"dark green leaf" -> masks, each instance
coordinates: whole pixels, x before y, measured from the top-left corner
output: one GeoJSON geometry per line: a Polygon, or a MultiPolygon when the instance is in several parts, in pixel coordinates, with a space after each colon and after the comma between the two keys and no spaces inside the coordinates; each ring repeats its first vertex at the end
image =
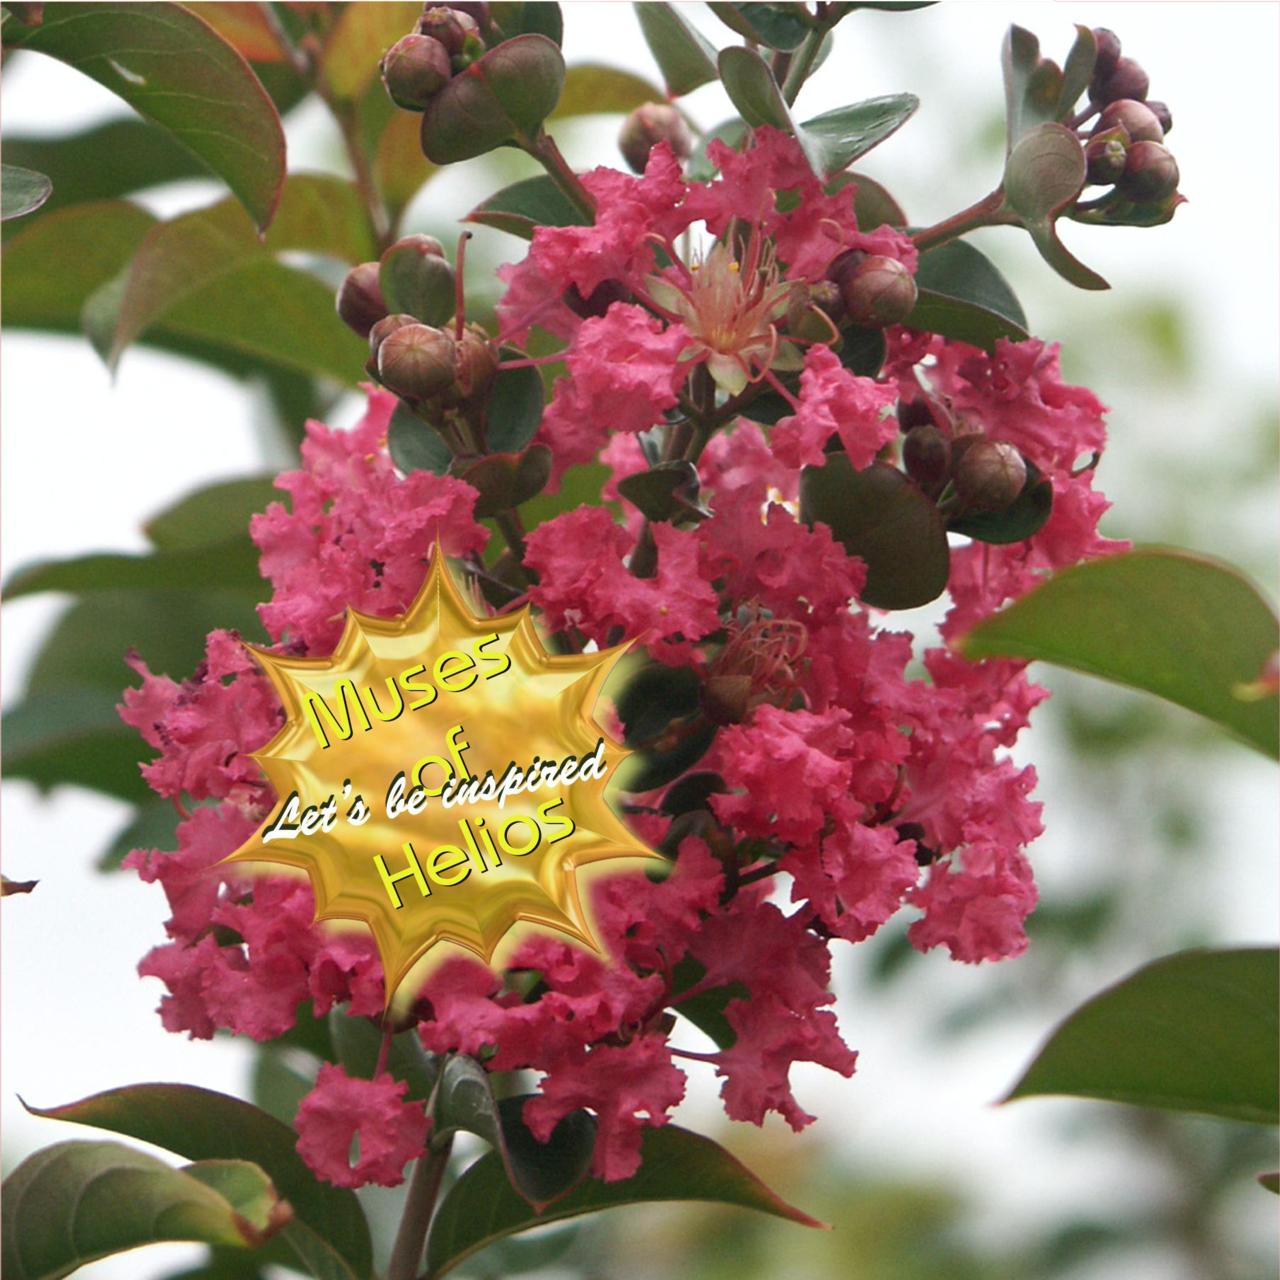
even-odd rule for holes
{"type": "Polygon", "coordinates": [[[176,829],[179,815],[171,800],[154,797],[138,808],[130,819],[117,833],[96,864],[99,871],[118,870],[122,861],[133,849],[155,849],[167,852],[177,849],[176,829]]]}
{"type": "Polygon", "coordinates": [[[244,537],[223,543],[140,555],[101,553],[60,561],[43,562],[17,570],[4,586],[5,600],[46,591],[92,592],[125,589],[191,589],[194,583],[216,588],[237,588],[257,597],[264,589],[257,565],[258,550],[244,537]]]}
{"type": "Polygon", "coordinates": [[[246,535],[251,517],[265,510],[272,501],[284,501],[283,492],[276,488],[273,474],[265,474],[219,482],[194,490],[147,521],[144,530],[150,541],[161,550],[185,550],[212,545],[246,535]]]}
{"type": "Polygon", "coordinates": [[[229,186],[261,228],[271,223],[285,174],[285,140],[276,108],[244,58],[205,22],[175,3],[70,2],[47,7],[43,25],[25,30],[6,24],[5,43],[44,53],[78,69],[124,99],[143,116],[166,128],[229,186]]]}
{"type": "Polygon", "coordinates": [[[1086,164],[1082,144],[1066,126],[1051,123],[1038,126],[1021,138],[1008,157],[1004,179],[1005,204],[1025,222],[1031,224],[1051,219],[1080,194],[1086,175],[1086,164]]]}
{"type": "Polygon", "coordinates": [[[1236,690],[1255,681],[1280,644],[1280,632],[1274,612],[1250,582],[1227,566],[1183,552],[1146,549],[1098,559],[1067,569],[974,629],[961,642],[962,651],[971,658],[1014,657],[1048,661],[1154,693],[1209,718],[1240,740],[1280,759],[1280,728],[1277,723],[1277,698],[1244,701],[1236,690]]]}
{"type": "Polygon", "coordinates": [[[758,3],[710,3],[709,8],[731,29],[755,42],[776,50],[790,51],[798,48],[813,28],[793,10],[804,6],[758,3]]]}
{"type": "Polygon", "coordinates": [[[1056,227],[1051,221],[1047,221],[1027,224],[1026,228],[1042,257],[1061,277],[1081,289],[1096,291],[1109,289],[1109,282],[1079,261],[1062,243],[1057,234],[1056,227]]]}
{"type": "Polygon", "coordinates": [[[388,433],[388,447],[391,458],[398,469],[405,474],[421,469],[442,476],[447,470],[454,456],[439,432],[416,416],[403,402],[397,404],[392,416],[388,433]]]}
{"type": "Polygon", "coordinates": [[[24,216],[42,207],[49,199],[52,193],[52,181],[45,174],[6,163],[0,166],[0,221],[6,221],[24,216]]]}
{"type": "Polygon", "coordinates": [[[1274,1194],[1280,1195],[1280,1170],[1267,1173],[1259,1174],[1256,1179],[1263,1188],[1270,1191],[1274,1194]]]}
{"type": "MultiPolygon", "coordinates": [[[[882,368],[887,352],[886,338],[883,329],[851,326],[842,331],[842,340],[838,353],[842,365],[858,376],[876,377],[882,368]]],[[[791,412],[789,404],[785,410],[791,412]]]]}
{"type": "Polygon", "coordinates": [[[1280,1082],[1277,1052],[1280,955],[1275,949],[1190,950],[1155,961],[1083,1004],[1058,1027],[1006,1099],[1049,1094],[1066,1094],[1173,1110],[1192,1111],[1259,1123],[1277,1123],[1280,1082]]]}
{"type": "Polygon", "coordinates": [[[463,220],[495,228],[526,239],[531,239],[535,228],[540,225],[559,226],[581,225],[584,217],[548,175],[540,175],[516,183],[501,190],[474,208],[463,220]]]}
{"type": "Polygon", "coordinates": [[[57,1280],[93,1260],[160,1241],[196,1241],[244,1248],[255,1247],[275,1230],[286,1213],[269,1179],[257,1165],[238,1160],[207,1162],[174,1169],[155,1157],[114,1142],[60,1142],[26,1159],[5,1182],[3,1202],[3,1273],[11,1280],[57,1280]]]}
{"type": "Polygon", "coordinates": [[[1006,510],[995,512],[979,512],[951,519],[947,526],[949,530],[977,540],[999,545],[1023,541],[1032,536],[1043,527],[1052,512],[1053,492],[1051,483],[1043,478],[1037,468],[1028,462],[1026,483],[1017,499],[1006,510]]]}
{"type": "Polygon", "coordinates": [[[1007,150],[1011,152],[1028,131],[1057,118],[1057,107],[1063,84],[1062,72],[1051,61],[1041,58],[1038,38],[1032,33],[1013,24],[1007,34],[1001,51],[1006,100],[1007,150]]]}
{"type": "Polygon", "coordinates": [[[895,133],[918,109],[919,99],[913,94],[895,94],[867,100],[831,111],[804,122],[801,127],[811,144],[815,143],[821,155],[821,168],[827,174],[840,171],[895,133]]]}
{"type": "Polygon", "coordinates": [[[690,720],[675,736],[673,745],[638,751],[622,764],[621,783],[623,789],[632,792],[646,792],[670,783],[691,768],[706,755],[714,739],[717,729],[716,724],[703,720],[690,720]]]}
{"type": "Polygon", "coordinates": [[[919,293],[916,307],[905,323],[908,327],[929,331],[991,351],[1000,337],[1018,341],[1028,338],[1026,317],[1019,302],[1004,277],[985,255],[964,240],[955,240],[926,252],[920,256],[916,280],[919,293]]]}
{"type": "Polygon", "coordinates": [[[269,1044],[258,1047],[254,1059],[250,1087],[250,1097],[255,1105],[282,1123],[292,1126],[302,1100],[312,1089],[314,1082],[314,1065],[306,1075],[293,1064],[301,1056],[269,1044]]]}
{"type": "Polygon", "coordinates": [[[613,1184],[589,1180],[539,1214],[510,1187],[498,1158],[490,1153],[473,1164],[448,1193],[432,1226],[427,1249],[428,1277],[436,1280],[483,1247],[519,1231],[611,1207],[644,1202],[700,1200],[751,1208],[807,1226],[822,1225],[780,1199],[724,1149],[710,1139],[672,1125],[645,1130],[640,1171],[631,1179],[613,1184]]]}
{"type": "Polygon", "coordinates": [[[730,1048],[736,1043],[737,1034],[725,1016],[725,1008],[733,999],[749,999],[749,993],[745,985],[738,983],[705,991],[691,997],[684,997],[683,993],[693,987],[705,974],[706,969],[689,954],[673,970],[673,1006],[676,1012],[704,1033],[722,1050],[730,1048]]]}
{"type": "Polygon", "coordinates": [[[250,1159],[262,1167],[281,1195],[293,1206],[295,1217],[281,1236],[312,1275],[331,1280],[370,1277],[372,1269],[370,1238],[365,1218],[354,1193],[317,1181],[296,1150],[296,1133],[246,1101],[186,1084],[145,1084],[107,1091],[71,1104],[48,1109],[28,1108],[33,1114],[102,1128],[163,1147],[188,1159],[250,1159]]]}
{"type": "Polygon", "coordinates": [[[860,231],[867,231],[881,225],[904,227],[908,222],[907,216],[895,198],[882,184],[862,173],[847,174],[856,184],[854,204],[857,224],[860,231]]]}
{"type": "Polygon", "coordinates": [[[824,523],[849,554],[859,556],[866,564],[867,576],[861,600],[878,608],[909,609],[935,600],[945,589],[949,574],[949,552],[944,524],[935,504],[909,478],[892,466],[878,462],[861,471],[854,471],[845,453],[834,453],[822,467],[805,467],[801,482],[801,517],[807,524],[824,523]]]}
{"type": "MultiPolygon", "coordinates": [[[[486,424],[485,437],[487,446],[492,452],[513,453],[522,451],[533,438],[541,421],[544,405],[544,388],[537,367],[526,366],[521,368],[500,369],[495,379],[486,410],[486,424]]],[[[502,359],[518,358],[521,353],[505,347],[499,354],[502,359]]]]}
{"type": "Polygon", "coordinates": [[[17,136],[4,139],[6,159],[47,174],[53,183],[53,193],[46,206],[46,213],[68,205],[118,197],[171,181],[206,176],[201,164],[166,131],[139,119],[112,120],[76,134],[54,137],[17,136]]]}
{"type": "Polygon", "coordinates": [[[687,19],[679,5],[650,0],[634,5],[645,40],[663,76],[670,97],[679,97],[717,78],[716,50],[687,19]]]}
{"type": "Polygon", "coordinates": [[[678,523],[699,520],[712,514],[699,501],[699,484],[696,466],[685,460],[660,463],[654,467],[628,476],[618,483],[618,492],[652,521],[673,521],[678,523]]]}
{"type": "Polygon", "coordinates": [[[135,732],[120,721],[116,708],[119,694],[81,686],[71,686],[59,691],[31,695],[3,714],[4,776],[32,781],[43,791],[60,784],[80,785],[136,803],[152,795],[138,771],[139,740],[135,732]]]}
{"type": "Polygon", "coordinates": [[[451,473],[474,487],[478,493],[474,509],[475,516],[481,520],[518,507],[544,490],[551,476],[552,454],[548,446],[539,443],[530,445],[522,454],[492,453],[464,466],[455,463],[451,473]]]}
{"type": "MultiPolygon", "coordinates": [[[[328,1027],[333,1047],[339,1061],[351,1076],[372,1080],[381,1050],[382,1032],[370,1018],[353,1016],[336,1007],[328,1016],[328,1027]]],[[[409,1087],[405,1095],[408,1099],[425,1101],[430,1097],[439,1076],[440,1066],[438,1059],[424,1050],[415,1030],[409,1029],[393,1036],[388,1051],[385,1069],[391,1073],[395,1079],[405,1081],[409,1087]]]]}
{"type": "Polygon", "coordinates": [[[690,667],[673,667],[658,663],[647,663],[628,672],[625,683],[615,696],[617,713],[624,727],[624,740],[629,747],[636,748],[650,744],[653,740],[664,734],[673,721],[689,716],[698,710],[700,703],[701,681],[690,667]]]}
{"type": "Polygon", "coordinates": [[[726,92],[746,123],[751,126],[767,125],[793,134],[794,128],[787,105],[768,65],[759,53],[744,46],[735,45],[722,49],[718,57],[718,67],[726,92]]]}
{"type": "Polygon", "coordinates": [[[747,138],[748,128],[744,121],[736,117],[721,123],[704,133],[698,140],[686,167],[686,174],[690,181],[705,182],[712,178],[716,171],[708,158],[707,149],[710,142],[718,139],[734,150],[741,150],[747,138]]]}
{"type": "Polygon", "coordinates": [[[601,64],[588,63],[568,67],[560,99],[551,118],[556,119],[587,115],[627,113],[646,103],[663,101],[663,91],[648,81],[629,72],[601,64]]]}
{"type": "MultiPolygon", "coordinates": [[[[377,138],[373,167],[375,180],[391,213],[398,214],[405,208],[425,183],[439,171],[423,155],[420,140],[420,118],[414,113],[398,109],[393,111],[377,138]]],[[[379,82],[370,92],[386,94],[379,82]]]]}
{"type": "Polygon", "coordinates": [[[381,256],[379,271],[379,289],[388,311],[394,314],[406,314],[429,326],[441,326],[455,314],[456,278],[452,268],[444,257],[434,253],[424,254],[415,244],[395,244],[381,256]]]}
{"type": "Polygon", "coordinates": [[[508,39],[521,34],[541,34],[559,44],[563,36],[563,19],[559,4],[544,0],[497,0],[489,6],[490,16],[500,27],[504,37],[508,39]]]}

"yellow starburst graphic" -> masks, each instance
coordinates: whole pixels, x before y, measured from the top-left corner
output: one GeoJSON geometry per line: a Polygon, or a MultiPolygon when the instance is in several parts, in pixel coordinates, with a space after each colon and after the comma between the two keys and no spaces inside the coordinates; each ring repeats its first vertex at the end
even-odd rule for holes
{"type": "Polygon", "coordinates": [[[424,587],[404,617],[381,619],[348,611],[342,637],[330,659],[289,658],[249,647],[281,698],[286,719],[278,735],[253,755],[277,793],[277,805],[258,831],[225,861],[277,864],[307,872],[314,890],[317,920],[359,922],[371,930],[384,966],[388,1007],[412,969],[443,940],[489,961],[518,921],[554,930],[598,951],[574,876],[579,867],[621,857],[661,858],[623,825],[605,796],[619,764],[629,755],[593,718],[597,698],[626,647],[563,657],[546,652],[527,607],[515,614],[486,618],[474,615],[437,549],[424,587]]]}

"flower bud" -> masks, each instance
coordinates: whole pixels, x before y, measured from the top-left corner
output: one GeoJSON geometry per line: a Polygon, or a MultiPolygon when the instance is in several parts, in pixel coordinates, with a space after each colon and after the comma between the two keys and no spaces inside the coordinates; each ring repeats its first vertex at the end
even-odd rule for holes
{"type": "Polygon", "coordinates": [[[498,360],[487,333],[477,325],[468,325],[456,345],[456,380],[453,394],[463,401],[481,397],[489,390],[498,371],[498,360]]]}
{"type": "Polygon", "coordinates": [[[785,328],[787,336],[805,341],[827,344],[835,343],[839,337],[834,325],[844,316],[844,305],[838,286],[830,280],[822,280],[810,285],[795,283],[785,318],[785,328]]]}
{"type": "Polygon", "coordinates": [[[368,333],[371,355],[375,360],[382,341],[391,334],[402,328],[419,323],[415,317],[405,314],[391,314],[376,322],[371,328],[368,333]]]}
{"type": "Polygon", "coordinates": [[[1158,118],[1148,104],[1131,99],[1120,99],[1109,104],[1104,108],[1093,131],[1096,135],[1122,126],[1128,135],[1130,142],[1147,141],[1159,142],[1163,140],[1163,131],[1158,118]]]}
{"type": "Polygon", "coordinates": [[[388,308],[379,287],[378,264],[371,262],[358,265],[348,272],[339,288],[336,299],[336,309],[341,319],[354,331],[362,337],[367,336],[374,325],[388,314],[388,308]]]}
{"type": "Polygon", "coordinates": [[[1139,204],[1157,203],[1175,194],[1179,179],[1179,171],[1176,161],[1170,151],[1157,142],[1139,142],[1129,149],[1124,173],[1117,185],[1120,192],[1129,200],[1139,204]]]}
{"type": "Polygon", "coordinates": [[[1149,77],[1143,68],[1133,59],[1122,56],[1105,76],[1099,76],[1096,71],[1090,86],[1089,99],[1098,106],[1122,99],[1145,100],[1149,87],[1149,77]]]}
{"type": "Polygon", "coordinates": [[[902,450],[903,464],[908,474],[928,493],[933,494],[940,490],[948,476],[951,464],[951,446],[946,436],[933,425],[921,425],[911,429],[904,438],[902,450]]]}
{"type": "Polygon", "coordinates": [[[915,399],[899,401],[896,414],[900,431],[905,434],[917,427],[935,425],[933,414],[927,401],[921,397],[915,399]]]}
{"type": "Polygon", "coordinates": [[[440,242],[432,236],[419,234],[403,237],[385,251],[380,262],[380,288],[389,308],[408,314],[428,325],[441,325],[453,315],[455,300],[455,274],[446,259],[440,242]]]}
{"type": "Polygon", "coordinates": [[[378,378],[385,386],[407,400],[416,401],[431,397],[453,386],[457,375],[456,347],[452,338],[441,330],[417,322],[398,328],[382,339],[377,350],[378,378]]]}
{"type": "Polygon", "coordinates": [[[1108,186],[1115,184],[1124,172],[1127,152],[1124,144],[1117,136],[1093,138],[1085,147],[1087,167],[1086,182],[1091,185],[1108,186]]]}
{"type": "Polygon", "coordinates": [[[847,320],[862,327],[882,327],[903,322],[914,309],[917,298],[917,287],[911,272],[897,259],[882,255],[868,255],[850,270],[842,271],[838,280],[847,320]]]}
{"type": "Polygon", "coordinates": [[[445,48],[448,59],[463,54],[468,38],[479,41],[479,27],[476,19],[462,10],[449,6],[432,6],[426,8],[416,24],[418,34],[435,39],[445,48]]]}
{"type": "Polygon", "coordinates": [[[527,33],[502,42],[469,65],[433,98],[422,118],[421,137],[422,152],[435,164],[447,164],[481,155],[522,135],[531,135],[554,110],[563,87],[565,72],[564,56],[554,42],[541,34],[527,33]]]}
{"type": "Polygon", "coordinates": [[[691,153],[693,142],[691,134],[679,110],[666,103],[645,103],[635,109],[626,117],[619,135],[618,144],[622,155],[629,167],[636,173],[643,173],[653,147],[662,141],[668,143],[677,158],[684,161],[691,153]]]}
{"type": "Polygon", "coordinates": [[[1095,80],[1099,80],[1110,74],[1121,56],[1121,42],[1118,36],[1109,29],[1100,27],[1093,29],[1097,52],[1093,76],[1095,80]]]}
{"type": "Polygon", "coordinates": [[[1171,112],[1167,104],[1162,101],[1148,100],[1145,105],[1155,115],[1163,134],[1167,134],[1171,131],[1173,124],[1171,112]]]}
{"type": "Polygon", "coordinates": [[[452,75],[449,55],[441,42],[426,35],[410,34],[398,41],[384,56],[380,64],[383,81],[388,94],[397,105],[407,110],[422,111],[449,81],[452,75]]]}
{"type": "Polygon", "coordinates": [[[968,447],[953,470],[953,478],[958,495],[967,510],[993,512],[1004,510],[1016,500],[1027,482],[1026,462],[1014,447],[1006,443],[981,440],[968,447]]]}

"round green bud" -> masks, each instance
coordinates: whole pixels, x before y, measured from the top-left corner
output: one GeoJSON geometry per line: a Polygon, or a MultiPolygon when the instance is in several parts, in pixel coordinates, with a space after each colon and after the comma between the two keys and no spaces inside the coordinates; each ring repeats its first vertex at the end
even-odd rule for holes
{"type": "Polygon", "coordinates": [[[1134,203],[1141,204],[1155,203],[1165,200],[1176,192],[1179,179],[1179,170],[1175,159],[1170,151],[1157,142],[1139,142],[1129,149],[1124,172],[1117,185],[1121,194],[1134,203]]]}
{"type": "Polygon", "coordinates": [[[953,468],[953,479],[958,495],[968,511],[993,512],[1003,511],[1017,499],[1025,486],[1027,475],[1026,464],[1020,453],[1008,443],[979,440],[968,447],[953,468]]]}
{"type": "Polygon", "coordinates": [[[1133,58],[1121,57],[1107,74],[1100,76],[1096,72],[1089,91],[1090,101],[1098,106],[1122,99],[1145,100],[1149,89],[1149,78],[1146,72],[1133,58]]]}
{"type": "Polygon", "coordinates": [[[417,33],[436,39],[443,45],[449,58],[461,55],[469,38],[479,42],[480,36],[478,23],[475,18],[460,9],[449,6],[432,6],[425,8],[416,25],[417,33]]]}
{"type": "Polygon", "coordinates": [[[1123,127],[1131,142],[1145,141],[1162,142],[1164,133],[1158,118],[1148,104],[1132,99],[1121,99],[1108,104],[1101,112],[1093,133],[1100,134],[1118,127],[1123,127]]]}
{"type": "Polygon", "coordinates": [[[847,320],[861,327],[882,327],[903,322],[914,309],[918,294],[916,283],[910,271],[897,259],[883,255],[867,255],[851,269],[842,270],[836,282],[839,286],[847,320]]]}
{"type": "Polygon", "coordinates": [[[634,173],[643,173],[653,147],[665,141],[679,160],[684,160],[691,154],[693,143],[692,135],[682,115],[675,107],[665,103],[645,103],[633,110],[626,118],[619,134],[618,145],[624,159],[634,173]]]}
{"type": "Polygon", "coordinates": [[[1113,136],[1092,139],[1085,147],[1087,170],[1086,182],[1091,185],[1102,186],[1115,185],[1125,170],[1127,150],[1120,138],[1113,136]]]}
{"type": "Polygon", "coordinates": [[[907,472],[926,492],[933,493],[941,489],[950,472],[951,462],[951,449],[949,440],[936,426],[930,425],[914,426],[904,437],[902,451],[903,464],[907,472]]]}
{"type": "Polygon", "coordinates": [[[378,377],[384,386],[410,401],[424,400],[454,387],[457,375],[456,347],[452,338],[442,330],[418,323],[413,323],[397,328],[382,339],[377,350],[378,377]]]}
{"type": "Polygon", "coordinates": [[[366,337],[374,325],[388,314],[388,309],[379,287],[379,267],[376,262],[359,264],[348,272],[339,288],[336,298],[336,309],[341,319],[354,331],[362,337],[366,337]]]}

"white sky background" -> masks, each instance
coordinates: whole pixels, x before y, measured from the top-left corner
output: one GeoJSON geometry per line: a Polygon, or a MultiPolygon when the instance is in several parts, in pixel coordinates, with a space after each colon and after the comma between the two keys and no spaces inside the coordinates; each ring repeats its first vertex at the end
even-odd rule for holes
{"type": "MultiPolygon", "coordinates": [[[[1055,278],[1014,230],[988,231],[980,242],[1009,274],[1039,334],[1072,337],[1096,393],[1114,409],[1104,487],[1117,502],[1110,532],[1139,539],[1162,536],[1143,471],[1168,453],[1218,466],[1248,425],[1241,416],[1275,395],[1279,333],[1277,321],[1277,48],[1280,8],[1272,4],[948,3],[907,15],[855,14],[838,29],[836,51],[798,103],[800,119],[863,97],[911,89],[923,99],[919,115],[861,166],[891,187],[916,223],[935,221],[988,191],[998,175],[965,168],[984,122],[1000,108],[999,44],[1010,20],[1036,30],[1046,54],[1061,59],[1077,22],[1115,28],[1175,114],[1171,141],[1190,201],[1170,225],[1149,231],[1063,227],[1067,244],[1114,285],[1111,294],[1081,294],[1055,278]],[[1188,315],[1203,374],[1175,403],[1136,399],[1123,377],[1124,319],[1139,293],[1172,297],[1188,315]]],[[[248,1048],[231,1042],[195,1043],[164,1033],[154,1012],[160,986],[135,977],[137,959],[163,936],[163,894],[128,875],[97,877],[90,867],[126,809],[87,792],[64,790],[45,800],[17,782],[6,787],[3,826],[6,874],[42,879],[39,892],[4,905],[3,1123],[8,1166],[32,1148],[77,1135],[70,1127],[26,1117],[15,1096],[46,1106],[134,1080],[183,1080],[243,1094],[248,1048]]],[[[262,452],[244,389],[195,365],[139,349],[127,353],[114,385],[85,341],[11,333],[3,347],[3,574],[31,560],[107,549],[142,550],[141,519],[192,487],[262,467],[262,452]]],[[[994,1111],[987,1104],[1013,1080],[1053,1018],[1126,967],[1100,974],[1082,971],[1036,1022],[952,1041],[941,1073],[907,1009],[840,1010],[851,1041],[861,1052],[858,1075],[848,1082],[816,1070],[796,1072],[799,1101],[820,1116],[814,1131],[913,1169],[946,1168],[983,1192],[981,1228],[1008,1239],[1059,1216],[1064,1206],[1142,1197],[1132,1166],[1098,1138],[1066,1149],[1052,1137],[1069,1104],[1038,1103],[994,1111]]],[[[1239,750],[1204,785],[1223,822],[1223,855],[1205,904],[1212,931],[1237,942],[1269,941],[1276,935],[1276,820],[1271,767],[1239,750]]],[[[3,103],[5,133],[73,130],[120,111],[117,101],[96,85],[45,59],[23,58],[5,80],[3,103]]],[[[629,5],[566,3],[566,57],[609,63],[657,78],[629,5]]],[[[1082,820],[1054,810],[1055,781],[1068,773],[1047,731],[1033,731],[1023,755],[1040,765],[1050,833],[1034,851],[1046,892],[1073,884],[1082,820]]],[[[5,607],[2,670],[6,703],[17,698],[25,671],[60,602],[40,596],[5,607]]],[[[1261,532],[1228,504],[1187,513],[1188,540],[1209,553],[1274,546],[1275,518],[1268,506],[1261,532]]],[[[978,991],[988,972],[929,959],[919,991],[947,1000],[978,991]]],[[[190,1251],[178,1247],[96,1264],[80,1273],[97,1279],[165,1274],[190,1251]]],[[[291,128],[291,167],[331,165],[330,137],[314,113],[291,128]]],[[[610,123],[571,135],[576,163],[617,163],[610,123]]],[[[433,185],[414,210],[469,208],[465,172],[433,185]]],[[[147,200],[166,214],[216,198],[214,187],[194,184],[147,200]]],[[[696,1079],[683,1119],[697,1128],[716,1111],[710,1074],[696,1079]]],[[[705,87],[685,103],[709,127],[730,113],[718,87],[705,87]]],[[[689,6],[715,41],[729,43],[729,33],[699,6],[689,6]]],[[[1131,1263],[1124,1274],[1169,1275],[1159,1259],[1131,1263]]]]}

